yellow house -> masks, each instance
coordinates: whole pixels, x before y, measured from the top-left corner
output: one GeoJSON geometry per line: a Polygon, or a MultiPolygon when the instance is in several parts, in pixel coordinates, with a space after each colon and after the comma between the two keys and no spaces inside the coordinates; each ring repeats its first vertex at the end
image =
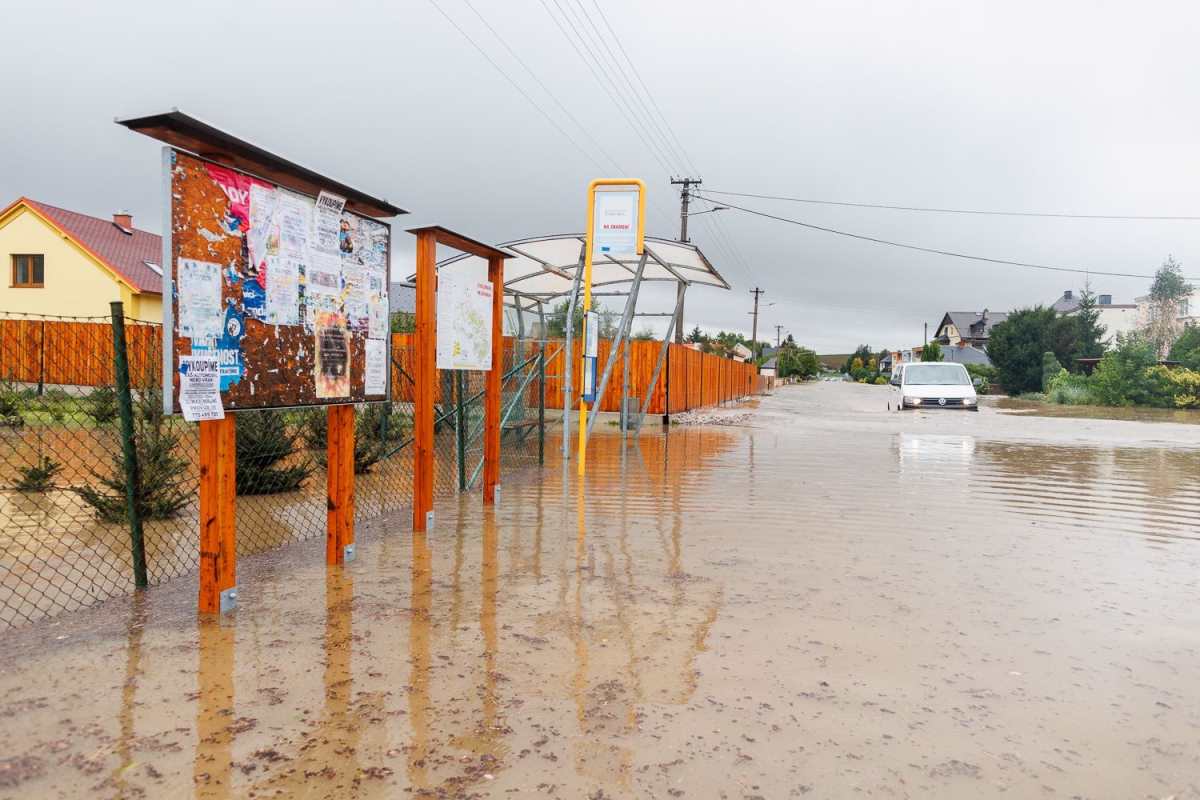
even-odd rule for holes
{"type": "Polygon", "coordinates": [[[22,197],[0,211],[0,262],[8,280],[0,280],[0,312],[79,317],[109,316],[111,301],[123,301],[126,316],[147,321],[162,322],[161,237],[133,228],[131,215],[119,212],[109,220],[81,214],[22,197]]]}

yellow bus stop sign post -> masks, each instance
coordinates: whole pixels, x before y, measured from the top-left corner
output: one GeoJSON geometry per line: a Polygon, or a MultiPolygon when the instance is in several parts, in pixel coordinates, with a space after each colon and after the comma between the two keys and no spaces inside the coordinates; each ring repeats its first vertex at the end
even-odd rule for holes
{"type": "MultiPolygon", "coordinates": [[[[645,183],[638,179],[595,179],[588,184],[588,209],[585,248],[583,309],[586,320],[591,309],[591,292],[593,259],[595,255],[619,257],[640,256],[644,249],[645,183]]],[[[583,476],[586,470],[587,421],[588,402],[597,403],[601,399],[584,393],[580,402],[578,445],[578,475],[583,476]]],[[[581,367],[581,385],[587,387],[587,376],[592,374],[591,391],[596,391],[594,376],[595,357],[587,354],[596,350],[588,336],[596,336],[596,331],[585,324],[584,328],[581,367]]],[[[567,324],[572,325],[574,320],[568,320],[567,324]]]]}

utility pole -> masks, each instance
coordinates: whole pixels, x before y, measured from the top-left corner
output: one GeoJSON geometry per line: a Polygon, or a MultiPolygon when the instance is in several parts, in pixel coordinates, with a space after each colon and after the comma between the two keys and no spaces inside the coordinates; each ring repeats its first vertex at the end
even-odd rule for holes
{"type": "Polygon", "coordinates": [[[758,287],[749,291],[754,297],[753,323],[752,328],[752,344],[751,348],[753,353],[757,346],[757,330],[758,316],[759,296],[765,292],[758,287]]]}
{"type": "Polygon", "coordinates": [[[780,338],[782,326],[781,324],[776,324],[775,326],[777,334],[777,350],[781,346],[781,342],[780,338]]]}
{"type": "MultiPolygon", "coordinates": [[[[677,178],[672,177],[670,181],[672,185],[679,185],[683,187],[681,193],[681,224],[679,241],[685,243],[689,242],[687,229],[688,219],[688,211],[691,194],[690,190],[692,186],[699,186],[703,181],[698,178],[693,179],[689,177],[677,178]]],[[[680,284],[677,288],[678,315],[675,324],[675,344],[682,344],[684,340],[684,327],[683,322],[684,316],[683,299],[684,285],[680,284]]]]}

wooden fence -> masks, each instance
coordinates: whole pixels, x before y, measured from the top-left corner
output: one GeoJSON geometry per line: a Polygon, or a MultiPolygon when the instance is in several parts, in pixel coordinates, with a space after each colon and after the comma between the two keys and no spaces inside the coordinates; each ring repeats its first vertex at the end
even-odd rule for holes
{"type": "MultiPolygon", "coordinates": [[[[0,319],[0,378],[21,383],[82,386],[110,385],[113,381],[113,347],[111,327],[106,321],[86,322],[26,319],[0,319]]],[[[648,413],[659,415],[721,404],[768,390],[769,383],[753,364],[734,361],[671,343],[667,363],[654,387],[648,413]]],[[[156,382],[161,374],[161,327],[154,324],[130,324],[126,326],[131,373],[136,384],[156,382]]],[[[414,334],[392,334],[393,398],[403,403],[413,400],[414,348],[414,334]]],[[[642,403],[661,349],[661,342],[637,340],[630,343],[630,396],[642,403]]],[[[548,356],[546,368],[546,408],[562,409],[565,355],[561,341],[546,342],[548,356]]],[[[601,411],[619,411],[623,374],[623,357],[618,356],[606,391],[598,404],[601,411]]],[[[581,384],[580,368],[581,342],[574,341],[573,397],[578,397],[581,384]]],[[[523,360],[521,355],[509,356],[517,345],[515,337],[504,337],[505,364],[523,360]]],[[[603,370],[611,349],[611,341],[599,342],[599,371],[603,370]]],[[[537,382],[532,380],[527,390],[529,405],[536,405],[537,382]]],[[[535,355],[538,343],[525,341],[523,358],[535,355]]],[[[435,402],[443,402],[441,381],[433,393],[435,402]]]]}

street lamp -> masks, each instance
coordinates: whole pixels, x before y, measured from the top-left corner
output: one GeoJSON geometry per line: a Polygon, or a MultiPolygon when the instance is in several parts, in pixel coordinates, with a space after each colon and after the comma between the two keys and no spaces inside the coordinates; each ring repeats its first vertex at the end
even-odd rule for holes
{"type": "Polygon", "coordinates": [[[719,211],[728,210],[729,207],[723,206],[715,206],[712,208],[704,211],[694,212],[689,212],[684,216],[690,217],[719,211]]]}

